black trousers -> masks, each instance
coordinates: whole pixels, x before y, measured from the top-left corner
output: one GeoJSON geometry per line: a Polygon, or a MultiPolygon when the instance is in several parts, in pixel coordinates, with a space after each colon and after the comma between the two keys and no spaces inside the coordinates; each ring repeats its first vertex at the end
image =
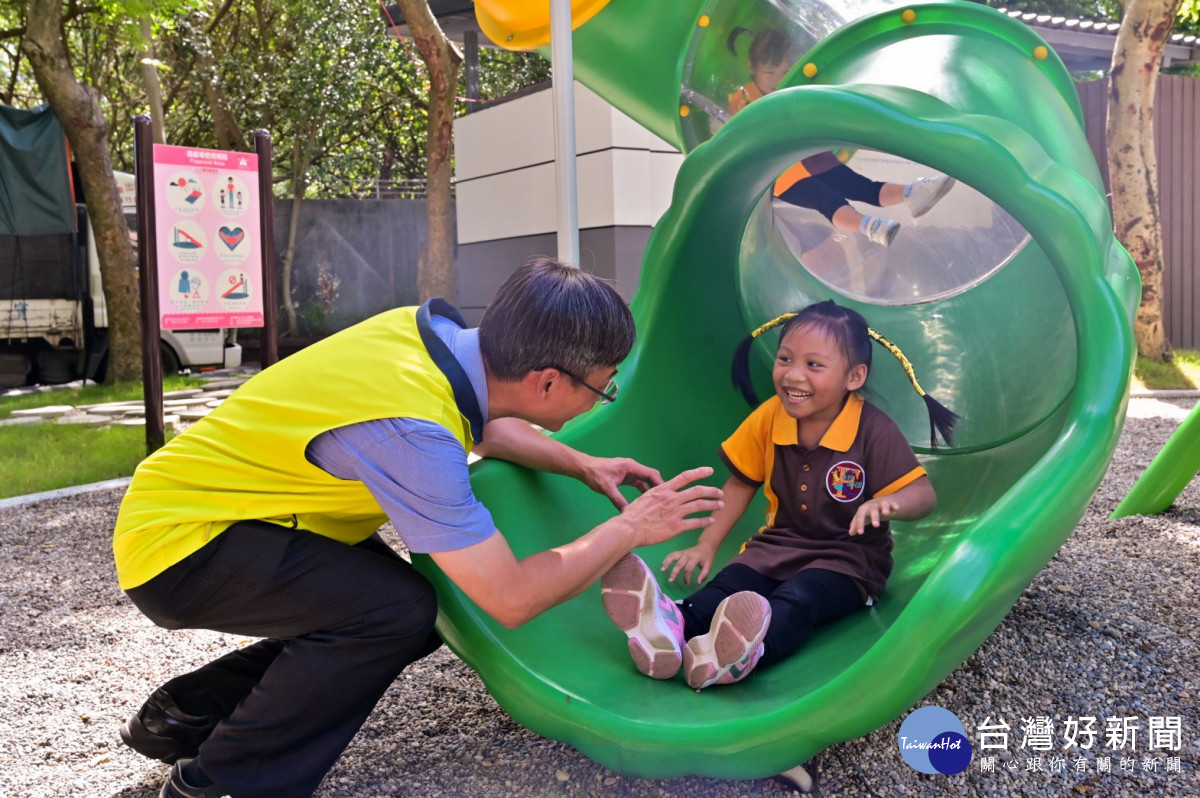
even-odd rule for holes
{"type": "Polygon", "coordinates": [[[170,629],[197,628],[264,638],[163,685],[185,712],[224,717],[199,751],[197,765],[234,798],[310,796],[404,666],[434,651],[442,643],[433,630],[438,608],[432,585],[376,536],[353,547],[321,536],[262,522],[242,522],[231,527],[193,555],[126,594],[154,623],[170,629]]]}
{"type": "Polygon", "coordinates": [[[832,223],[834,213],[851,199],[879,207],[880,194],[885,182],[871,180],[840,163],[830,169],[798,181],[779,196],[779,199],[794,205],[818,211],[832,223]]]}
{"type": "Polygon", "coordinates": [[[833,622],[864,606],[862,594],[854,580],[840,573],[816,568],[802,570],[785,581],[772,579],[739,562],[725,567],[705,586],[684,600],[681,605],[687,639],[709,632],[711,622],[721,601],[736,592],[751,591],[768,598],[772,612],[770,624],[764,643],[764,653],[756,667],[761,668],[785,659],[800,649],[817,626],[833,622]]]}

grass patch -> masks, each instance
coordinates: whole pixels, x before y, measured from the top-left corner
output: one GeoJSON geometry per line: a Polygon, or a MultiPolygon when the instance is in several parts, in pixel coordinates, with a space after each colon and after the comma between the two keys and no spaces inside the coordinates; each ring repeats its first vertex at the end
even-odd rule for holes
{"type": "Polygon", "coordinates": [[[1175,350],[1172,363],[1138,357],[1134,369],[1135,388],[1142,388],[1150,390],[1195,390],[1200,388],[1200,352],[1193,350],[1175,350]]]}
{"type": "MultiPolygon", "coordinates": [[[[0,437],[0,476],[0,499],[130,476],[147,451],[145,427],[114,426],[101,428],[53,423],[8,426],[0,437]]],[[[168,429],[167,438],[172,437],[168,429]]]]}
{"type": "MultiPolygon", "coordinates": [[[[0,498],[19,496],[130,476],[146,454],[146,432],[143,426],[111,426],[100,428],[95,426],[47,422],[39,424],[5,426],[0,435],[0,498]]],[[[108,385],[90,385],[12,396],[0,396],[0,418],[7,418],[15,410],[57,405],[83,405],[144,399],[141,382],[127,382],[108,385]]],[[[164,391],[200,387],[205,381],[196,377],[181,375],[164,379],[164,391]]],[[[164,434],[167,439],[174,437],[169,425],[164,434]]]]}
{"type": "MultiPolygon", "coordinates": [[[[74,406],[138,400],[144,399],[141,381],[130,381],[105,385],[90,384],[78,387],[61,388],[45,391],[9,396],[0,396],[0,418],[8,418],[13,411],[55,405],[69,405],[74,406]]],[[[197,377],[185,375],[172,375],[164,378],[163,392],[201,387],[206,381],[197,377]]]]}

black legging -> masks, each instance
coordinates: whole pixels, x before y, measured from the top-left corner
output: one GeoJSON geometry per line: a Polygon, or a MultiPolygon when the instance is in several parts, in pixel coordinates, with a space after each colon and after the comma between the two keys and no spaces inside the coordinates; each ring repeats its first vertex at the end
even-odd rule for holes
{"type": "Polygon", "coordinates": [[[268,638],[230,653],[163,686],[185,713],[224,717],[200,748],[196,762],[208,777],[234,796],[294,798],[312,793],[401,670],[442,644],[433,628],[438,609],[432,585],[377,537],[352,546],[314,534],[261,522],[243,522],[230,527],[194,554],[126,594],[152,621],[167,628],[204,628],[227,633],[268,638]]]}
{"type": "Polygon", "coordinates": [[[686,639],[707,633],[719,603],[732,594],[743,591],[751,591],[768,598],[772,612],[771,622],[764,642],[764,653],[756,667],[760,668],[786,659],[801,648],[814,628],[837,620],[864,606],[862,595],[856,583],[849,577],[836,572],[815,568],[802,570],[787,580],[776,580],[764,576],[746,565],[735,563],[725,567],[705,586],[682,602],[686,639]]]}
{"type": "Polygon", "coordinates": [[[818,211],[832,223],[834,213],[850,199],[875,206],[880,206],[880,192],[887,183],[871,180],[849,168],[844,164],[839,163],[834,167],[798,181],[778,197],[788,203],[818,211]]]}

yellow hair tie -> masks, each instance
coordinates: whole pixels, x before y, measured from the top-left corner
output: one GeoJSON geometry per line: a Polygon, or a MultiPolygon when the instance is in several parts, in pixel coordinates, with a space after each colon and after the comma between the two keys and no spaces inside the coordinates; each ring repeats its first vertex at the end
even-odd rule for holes
{"type": "Polygon", "coordinates": [[[911,363],[899,348],[884,336],[873,329],[868,327],[868,333],[871,338],[885,347],[899,362],[917,393],[923,397],[927,394],[920,385],[916,376],[914,368],[911,363]]]}
{"type": "Polygon", "coordinates": [[[751,333],[751,337],[755,338],[799,314],[794,312],[790,312],[781,315],[762,325],[756,329],[751,333]]]}

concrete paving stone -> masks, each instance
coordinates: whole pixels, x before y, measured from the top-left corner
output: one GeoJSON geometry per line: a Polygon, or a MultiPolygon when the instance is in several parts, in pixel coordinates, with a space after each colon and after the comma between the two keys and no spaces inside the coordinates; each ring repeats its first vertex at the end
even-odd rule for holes
{"type": "Polygon", "coordinates": [[[92,404],[78,405],[76,409],[88,412],[101,412],[105,409],[110,408],[117,408],[126,409],[130,407],[142,406],[145,403],[140,400],[128,400],[130,401],[112,402],[108,402],[92,404]]]}
{"type": "Polygon", "coordinates": [[[16,418],[0,419],[0,426],[31,425],[42,423],[44,419],[40,416],[26,416],[16,418]]]}
{"type": "Polygon", "coordinates": [[[56,419],[56,423],[61,424],[76,424],[93,425],[108,424],[112,419],[108,416],[79,413],[77,414],[61,416],[56,419]]]}
{"type": "Polygon", "coordinates": [[[195,408],[193,409],[184,409],[179,411],[178,415],[180,419],[192,421],[197,420],[206,416],[212,411],[208,408],[195,408]]]}
{"type": "Polygon", "coordinates": [[[14,410],[10,415],[14,417],[32,416],[49,417],[61,416],[75,411],[75,407],[68,405],[50,405],[45,407],[14,410]]]}
{"type": "Polygon", "coordinates": [[[219,399],[227,398],[235,393],[234,389],[221,389],[216,391],[206,391],[207,395],[212,398],[221,398],[219,399]]]}
{"type": "MultiPolygon", "coordinates": [[[[145,426],[145,417],[126,417],[115,422],[116,425],[127,426],[145,426]]],[[[179,415],[175,414],[168,414],[163,416],[163,424],[166,425],[177,423],[180,419],[179,415]]]]}
{"type": "Polygon", "coordinates": [[[129,405],[100,405],[87,408],[82,407],[78,408],[90,414],[97,414],[111,417],[112,416],[124,415],[135,409],[135,406],[129,405]]]}
{"type": "Polygon", "coordinates": [[[190,389],[183,389],[171,391],[167,391],[163,393],[163,398],[172,400],[179,399],[185,399],[197,396],[203,393],[202,388],[194,388],[190,389]]]}
{"type": "Polygon", "coordinates": [[[213,408],[219,407],[223,403],[224,399],[218,399],[207,402],[205,404],[206,407],[213,408]]]}
{"type": "Polygon", "coordinates": [[[220,380],[215,380],[202,386],[203,391],[209,392],[226,389],[235,389],[245,382],[245,379],[222,379],[220,380]]]}
{"type": "Polygon", "coordinates": [[[178,399],[170,399],[164,400],[163,405],[165,407],[172,408],[192,406],[203,403],[205,399],[180,398],[178,399]]]}

